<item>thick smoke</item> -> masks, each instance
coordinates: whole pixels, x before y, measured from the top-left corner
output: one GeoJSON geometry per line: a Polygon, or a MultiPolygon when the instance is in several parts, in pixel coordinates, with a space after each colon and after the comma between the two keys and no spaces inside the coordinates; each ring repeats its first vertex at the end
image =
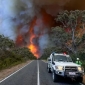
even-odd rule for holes
{"type": "Polygon", "coordinates": [[[61,6],[63,6],[68,2],[71,0],[34,0],[35,4],[43,6],[44,5],[48,5],[57,4],[61,6]]]}
{"type": "Polygon", "coordinates": [[[7,37],[8,37],[13,40],[16,41],[17,37],[20,35],[22,35],[23,39],[23,43],[24,41],[26,45],[30,43],[29,41],[30,37],[29,35],[30,35],[29,29],[30,31],[30,26],[34,17],[37,17],[36,20],[35,24],[32,25],[35,25],[31,27],[33,27],[33,33],[38,37],[34,39],[33,43],[38,46],[39,50],[40,48],[40,53],[42,53],[42,50],[47,46],[49,38],[48,33],[49,26],[46,25],[47,22],[43,22],[43,17],[41,12],[40,14],[41,10],[42,9],[43,9],[49,14],[52,16],[56,16],[58,12],[62,10],[64,5],[70,1],[71,0],[0,0],[0,34],[2,34],[7,37]]]}
{"type": "Polygon", "coordinates": [[[15,40],[17,36],[17,34],[18,26],[22,24],[25,25],[25,24],[30,22],[31,20],[35,15],[35,7],[32,1],[33,0],[0,0],[0,18],[1,22],[0,27],[0,34],[6,35],[5,36],[10,38],[11,39],[15,40]]]}

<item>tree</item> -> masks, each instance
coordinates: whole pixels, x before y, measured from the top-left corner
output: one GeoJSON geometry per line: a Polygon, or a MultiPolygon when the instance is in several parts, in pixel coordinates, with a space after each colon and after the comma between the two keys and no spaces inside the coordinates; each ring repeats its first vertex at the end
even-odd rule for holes
{"type": "Polygon", "coordinates": [[[35,59],[34,55],[33,55],[27,47],[19,47],[21,48],[16,48],[12,50],[14,54],[18,55],[22,58],[27,59],[35,59]]]}
{"type": "Polygon", "coordinates": [[[3,50],[9,50],[11,48],[15,47],[15,45],[13,41],[14,40],[7,39],[9,38],[2,36],[4,35],[0,35],[0,49],[3,50]]]}
{"type": "Polygon", "coordinates": [[[50,54],[54,52],[57,53],[64,53],[66,50],[66,52],[68,51],[64,48],[60,49],[62,48],[58,47],[54,46],[55,47],[49,47],[44,49],[44,52],[42,56],[41,55],[41,59],[47,59],[50,55],[50,54]]]}
{"type": "Polygon", "coordinates": [[[70,38],[69,33],[65,32],[65,30],[60,27],[57,26],[57,27],[52,28],[51,31],[50,37],[50,41],[54,43],[56,46],[56,47],[60,48],[58,47],[63,48],[65,44],[70,38]]]}
{"type": "Polygon", "coordinates": [[[65,29],[69,28],[68,29],[71,31],[69,32],[71,36],[70,48],[68,44],[65,44],[65,45],[68,49],[74,53],[78,52],[77,51],[76,46],[77,48],[77,45],[79,42],[80,41],[78,37],[76,36],[77,32],[77,30],[76,32],[77,28],[83,28],[84,30],[85,24],[85,10],[83,11],[81,11],[77,10],[68,12],[67,10],[64,11],[59,13],[56,19],[56,21],[58,21],[62,23],[62,27],[65,29]],[[78,42],[77,43],[77,41],[78,41],[78,42]]]}

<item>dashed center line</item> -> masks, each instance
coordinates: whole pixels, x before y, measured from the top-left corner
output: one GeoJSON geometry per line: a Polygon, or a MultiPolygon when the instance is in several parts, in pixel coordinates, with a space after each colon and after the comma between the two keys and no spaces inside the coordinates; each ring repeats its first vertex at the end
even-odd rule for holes
{"type": "Polygon", "coordinates": [[[40,85],[40,81],[39,72],[39,61],[37,59],[37,85],[40,85]]]}

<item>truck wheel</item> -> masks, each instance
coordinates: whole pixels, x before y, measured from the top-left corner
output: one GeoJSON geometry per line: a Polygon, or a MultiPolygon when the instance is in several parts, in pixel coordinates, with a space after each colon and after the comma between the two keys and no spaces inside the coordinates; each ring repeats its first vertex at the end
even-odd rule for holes
{"type": "Polygon", "coordinates": [[[58,81],[58,77],[55,73],[55,71],[53,71],[52,76],[54,82],[58,81]]]}
{"type": "Polygon", "coordinates": [[[77,78],[77,82],[78,82],[82,83],[83,81],[83,77],[79,77],[77,78]]]}
{"type": "Polygon", "coordinates": [[[51,73],[51,71],[49,67],[48,68],[48,73],[51,73]]]}

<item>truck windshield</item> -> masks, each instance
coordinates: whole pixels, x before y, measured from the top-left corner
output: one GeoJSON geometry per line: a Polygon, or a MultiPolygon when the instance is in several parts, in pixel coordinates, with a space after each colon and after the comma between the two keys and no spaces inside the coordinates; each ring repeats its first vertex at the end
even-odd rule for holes
{"type": "Polygon", "coordinates": [[[68,62],[72,62],[72,61],[71,57],[63,56],[65,55],[55,55],[54,58],[55,61],[61,61],[68,62]]]}

